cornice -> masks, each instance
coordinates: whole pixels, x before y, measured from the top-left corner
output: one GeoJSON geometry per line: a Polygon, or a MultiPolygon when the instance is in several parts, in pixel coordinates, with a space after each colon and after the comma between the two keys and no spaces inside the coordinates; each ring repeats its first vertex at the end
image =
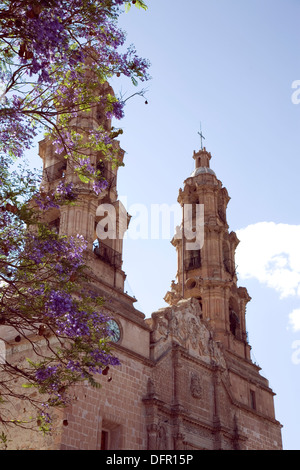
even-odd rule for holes
{"type": "MultiPolygon", "coordinates": [[[[157,363],[148,357],[143,356],[140,354],[127,348],[127,347],[122,346],[122,344],[116,344],[118,343],[112,345],[113,350],[118,351],[131,358],[151,368],[155,367],[156,364],[157,363]]],[[[121,364],[122,366],[122,362],[121,360],[121,364]]]]}

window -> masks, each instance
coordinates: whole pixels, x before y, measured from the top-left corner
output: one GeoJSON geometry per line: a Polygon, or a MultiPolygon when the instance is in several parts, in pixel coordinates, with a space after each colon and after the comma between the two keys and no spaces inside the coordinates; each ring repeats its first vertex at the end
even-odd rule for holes
{"type": "Polygon", "coordinates": [[[201,259],[200,250],[189,250],[188,252],[187,250],[188,256],[188,257],[185,261],[185,269],[187,270],[191,270],[196,269],[201,267],[201,259]]]}
{"type": "Polygon", "coordinates": [[[93,242],[93,251],[96,256],[100,259],[106,263],[111,265],[112,266],[117,268],[121,268],[122,264],[122,254],[113,249],[109,246],[104,243],[98,240],[93,242]]]}
{"type": "Polygon", "coordinates": [[[223,263],[225,271],[232,275],[234,275],[236,270],[234,261],[232,258],[229,245],[228,242],[224,241],[223,244],[223,263]]]}
{"type": "Polygon", "coordinates": [[[50,229],[53,229],[58,235],[59,231],[60,223],[60,219],[59,217],[55,219],[50,222],[49,225],[50,229]]]}
{"type": "Polygon", "coordinates": [[[44,167],[43,174],[43,179],[49,183],[65,177],[66,169],[66,161],[61,161],[56,163],[45,168],[44,167]]]}
{"type": "Polygon", "coordinates": [[[103,419],[102,424],[101,435],[99,432],[99,440],[100,438],[99,446],[101,450],[118,450],[122,448],[122,441],[123,443],[122,434],[122,427],[116,422],[115,422],[118,417],[111,416],[109,420],[103,419]]]}
{"type": "Polygon", "coordinates": [[[100,173],[99,178],[100,180],[104,180],[106,181],[108,185],[107,187],[109,188],[114,184],[116,183],[116,176],[113,171],[109,170],[102,160],[99,160],[96,166],[97,169],[100,173]]]}

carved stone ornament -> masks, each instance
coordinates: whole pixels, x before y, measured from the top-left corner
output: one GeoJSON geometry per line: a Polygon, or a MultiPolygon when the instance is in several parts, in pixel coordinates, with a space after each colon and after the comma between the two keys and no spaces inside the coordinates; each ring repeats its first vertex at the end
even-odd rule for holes
{"type": "Polygon", "coordinates": [[[147,426],[148,440],[148,449],[151,450],[166,450],[169,448],[168,443],[168,433],[165,425],[164,425],[160,423],[152,423],[147,426]]]}
{"type": "Polygon", "coordinates": [[[147,385],[147,398],[150,399],[155,397],[155,392],[156,394],[154,383],[152,379],[150,378],[148,378],[147,385]]]}
{"type": "Polygon", "coordinates": [[[210,349],[209,344],[210,338],[210,334],[207,328],[201,319],[201,309],[197,299],[189,299],[187,300],[182,300],[175,306],[159,310],[152,315],[153,327],[152,339],[154,343],[170,340],[179,344],[191,352],[194,351],[197,355],[206,356],[210,356],[210,349]]]}
{"type": "Polygon", "coordinates": [[[168,449],[167,440],[167,434],[166,427],[162,425],[159,425],[158,431],[157,442],[157,449],[160,450],[166,450],[168,449]]]}
{"type": "Polygon", "coordinates": [[[194,298],[178,301],[176,306],[169,307],[161,309],[153,313],[151,320],[152,329],[151,340],[153,347],[154,357],[159,357],[169,348],[171,344],[177,343],[188,351],[192,355],[210,364],[212,363],[221,365],[222,367],[226,367],[224,356],[220,348],[220,345],[213,340],[212,334],[207,323],[201,317],[201,308],[198,301],[194,298]]]}
{"type": "Polygon", "coordinates": [[[190,386],[190,390],[192,397],[198,399],[202,398],[202,388],[200,383],[200,379],[197,373],[192,373],[191,377],[190,386]]]}

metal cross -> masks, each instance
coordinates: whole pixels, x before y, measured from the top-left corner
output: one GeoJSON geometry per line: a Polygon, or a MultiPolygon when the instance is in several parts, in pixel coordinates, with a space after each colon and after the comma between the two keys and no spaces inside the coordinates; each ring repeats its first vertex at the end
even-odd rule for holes
{"type": "Polygon", "coordinates": [[[203,142],[202,144],[203,138],[205,141],[205,138],[202,133],[201,126],[201,122],[200,125],[200,132],[197,133],[200,135],[201,143],[201,150],[203,150],[203,142]]]}

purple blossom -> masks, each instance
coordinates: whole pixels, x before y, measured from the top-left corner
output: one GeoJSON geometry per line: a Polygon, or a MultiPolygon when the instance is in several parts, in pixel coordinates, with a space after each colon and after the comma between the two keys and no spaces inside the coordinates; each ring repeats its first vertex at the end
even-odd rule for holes
{"type": "Polygon", "coordinates": [[[98,179],[94,181],[93,182],[93,189],[97,195],[101,193],[103,190],[107,189],[108,185],[108,182],[106,180],[102,180],[98,179]]]}
{"type": "Polygon", "coordinates": [[[73,306],[73,301],[72,297],[63,291],[52,290],[48,296],[45,306],[46,314],[51,316],[52,315],[59,316],[67,314],[72,310],[73,306]]]}
{"type": "Polygon", "coordinates": [[[61,200],[65,200],[64,199],[68,200],[72,200],[76,198],[76,195],[74,189],[74,185],[72,182],[68,183],[63,182],[65,181],[60,181],[56,189],[56,195],[58,195],[61,200]]]}
{"type": "Polygon", "coordinates": [[[117,101],[113,103],[113,114],[116,118],[117,119],[121,120],[124,116],[124,107],[125,103],[120,101],[117,101]]]}
{"type": "Polygon", "coordinates": [[[39,192],[33,199],[42,211],[46,211],[52,208],[59,208],[59,204],[55,200],[55,193],[54,191],[50,193],[47,193],[39,192]]]}
{"type": "Polygon", "coordinates": [[[79,170],[84,171],[84,173],[88,174],[91,176],[95,174],[95,169],[93,165],[92,165],[89,157],[85,157],[87,158],[79,158],[76,162],[75,166],[75,170],[79,170]]]}
{"type": "Polygon", "coordinates": [[[36,372],[36,380],[40,383],[45,381],[57,374],[58,368],[60,366],[56,365],[54,366],[42,367],[37,369],[36,372]]]}
{"type": "MultiPolygon", "coordinates": [[[[112,0],[109,5],[104,7],[102,0],[73,0],[69,3],[61,0],[49,3],[45,2],[33,6],[27,2],[14,2],[12,11],[13,21],[0,20],[2,35],[5,40],[0,48],[5,61],[7,52],[17,51],[12,59],[15,68],[20,65],[20,73],[14,76],[9,66],[0,72],[0,79],[8,92],[1,96],[0,111],[0,149],[8,155],[23,156],[24,149],[31,147],[40,127],[45,126],[51,131],[56,123],[55,117],[67,115],[71,118],[76,117],[86,99],[89,106],[95,94],[93,83],[87,81],[86,70],[82,70],[82,65],[89,63],[90,74],[98,81],[117,72],[131,77],[134,81],[148,79],[147,71],[149,64],[146,60],[139,58],[134,47],[130,46],[124,54],[117,50],[125,44],[126,36],[116,23],[125,0],[112,0]],[[28,85],[27,74],[33,84],[32,90],[28,85]],[[15,21],[20,23],[15,28],[15,21]],[[53,96],[57,97],[54,103],[53,96]]],[[[69,134],[66,126],[54,140],[57,153],[72,153],[78,144],[76,133],[69,134]]],[[[124,115],[124,103],[116,101],[109,112],[109,116],[120,120],[124,115]]],[[[4,2],[3,11],[11,11],[8,7],[9,2],[4,2]]],[[[103,133],[104,144],[106,138],[103,133]]]]}

